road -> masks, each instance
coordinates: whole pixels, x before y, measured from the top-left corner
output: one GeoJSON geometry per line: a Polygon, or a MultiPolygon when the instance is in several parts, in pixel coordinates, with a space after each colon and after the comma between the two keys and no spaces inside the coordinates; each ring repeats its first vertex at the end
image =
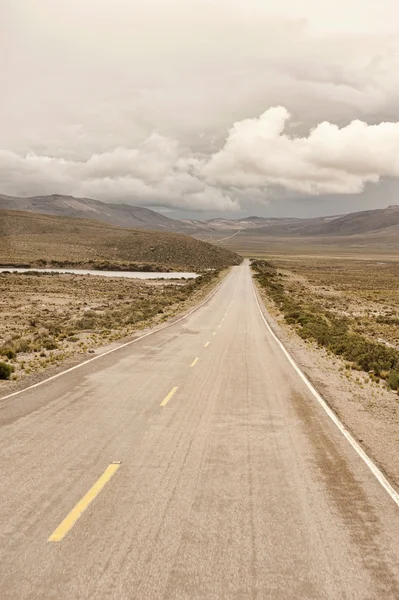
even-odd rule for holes
{"type": "Polygon", "coordinates": [[[0,600],[33,599],[249,599],[399,599],[399,508],[315,399],[266,328],[255,299],[248,265],[233,268],[215,295],[193,314],[172,326],[30,390],[0,402],[0,441],[2,493],[0,517],[0,600]]]}
{"type": "Polygon", "coordinates": [[[239,230],[232,234],[227,237],[222,238],[214,241],[214,243],[222,242],[223,241],[230,239],[238,235],[242,230],[240,228],[239,230]]]}

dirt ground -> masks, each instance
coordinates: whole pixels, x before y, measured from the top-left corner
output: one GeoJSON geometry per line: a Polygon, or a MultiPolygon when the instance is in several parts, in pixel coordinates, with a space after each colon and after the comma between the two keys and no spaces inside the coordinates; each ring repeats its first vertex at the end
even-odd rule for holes
{"type": "Polygon", "coordinates": [[[77,357],[83,357],[95,352],[100,348],[129,337],[142,330],[160,324],[188,308],[209,292],[220,278],[211,274],[199,279],[186,282],[179,280],[149,281],[86,275],[32,273],[28,274],[2,273],[0,277],[0,361],[10,365],[13,371],[9,380],[0,380],[0,395],[19,385],[23,381],[37,377],[77,357]]]}
{"type": "Polygon", "coordinates": [[[331,259],[281,260],[272,261],[285,276],[284,285],[289,287],[290,292],[304,298],[308,297],[317,302],[322,308],[341,316],[346,316],[356,320],[358,331],[389,345],[399,348],[399,261],[359,260],[336,261],[331,259]]]}
{"type": "MultiPolygon", "coordinates": [[[[267,295],[264,289],[259,289],[270,316],[270,324],[312,382],[348,428],[395,485],[399,487],[399,397],[397,391],[389,390],[383,380],[373,382],[368,373],[352,369],[342,358],[333,355],[311,341],[302,339],[291,325],[287,324],[283,316],[267,295]]],[[[399,296],[398,292],[399,262],[380,264],[376,261],[363,262],[353,261],[345,265],[310,259],[306,261],[273,261],[284,278],[284,285],[288,294],[292,294],[300,300],[309,297],[324,309],[354,318],[361,333],[388,345],[399,347],[399,296]]]]}

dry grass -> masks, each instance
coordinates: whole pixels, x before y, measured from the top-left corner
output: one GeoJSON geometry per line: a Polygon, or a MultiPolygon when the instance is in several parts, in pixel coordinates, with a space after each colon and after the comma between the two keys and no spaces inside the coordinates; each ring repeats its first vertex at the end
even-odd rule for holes
{"type": "Polygon", "coordinates": [[[346,360],[348,368],[366,371],[374,381],[383,380],[389,388],[399,392],[399,299],[397,294],[399,271],[399,262],[361,261],[356,260],[340,262],[329,259],[291,259],[285,258],[271,262],[255,261],[258,281],[265,289],[285,318],[286,322],[293,326],[302,338],[314,342],[346,360]]]}
{"type": "Polygon", "coordinates": [[[218,278],[218,273],[212,272],[185,283],[180,281],[149,283],[137,280],[96,276],[33,274],[0,274],[0,361],[10,365],[15,369],[11,377],[17,380],[61,363],[66,359],[79,353],[93,352],[95,348],[128,336],[141,329],[162,322],[195,301],[209,289],[218,278]]]}
{"type": "Polygon", "coordinates": [[[357,330],[373,338],[395,346],[399,349],[399,262],[372,260],[347,260],[341,263],[330,259],[284,260],[280,259],[273,261],[280,272],[286,275],[285,284],[292,294],[299,298],[312,298],[320,307],[341,316],[349,317],[355,321],[357,330]]]}
{"type": "Polygon", "coordinates": [[[399,260],[399,237],[389,239],[385,236],[369,235],[355,236],[307,238],[261,236],[256,234],[256,230],[251,232],[244,232],[219,243],[219,246],[238,253],[243,256],[269,259],[289,257],[294,260],[298,257],[310,260],[317,258],[344,260],[372,260],[377,258],[381,260],[399,260]]]}

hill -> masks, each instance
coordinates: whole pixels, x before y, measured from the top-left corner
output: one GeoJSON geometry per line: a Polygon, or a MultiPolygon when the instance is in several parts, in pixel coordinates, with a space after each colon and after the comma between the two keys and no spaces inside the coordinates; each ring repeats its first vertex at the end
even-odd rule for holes
{"type": "Polygon", "coordinates": [[[40,266],[47,264],[90,266],[96,268],[104,268],[123,267],[168,270],[188,270],[197,271],[214,268],[221,268],[240,263],[241,257],[228,250],[181,234],[121,228],[96,221],[53,216],[10,210],[0,210],[0,264],[25,264],[40,266]]]}
{"type": "Polygon", "coordinates": [[[167,217],[155,211],[143,207],[120,204],[111,204],[88,198],[77,198],[70,196],[56,194],[44,196],[24,197],[14,197],[0,194],[0,209],[25,211],[36,213],[90,219],[94,219],[114,225],[130,228],[176,232],[190,234],[198,233],[200,229],[194,223],[175,220],[167,217]]]}
{"type": "Polygon", "coordinates": [[[300,237],[321,237],[362,235],[380,232],[399,225],[399,206],[390,206],[384,209],[377,209],[365,211],[361,211],[344,215],[314,218],[308,219],[297,219],[290,222],[278,219],[274,222],[256,228],[256,235],[300,237]]]}
{"type": "Polygon", "coordinates": [[[310,218],[283,218],[249,217],[235,220],[219,218],[207,221],[209,228],[215,231],[232,232],[240,231],[240,237],[244,236],[251,237],[289,237],[293,238],[310,237],[328,238],[333,237],[380,235],[386,234],[389,238],[399,236],[399,205],[394,205],[386,208],[355,212],[343,215],[338,215],[310,218]]]}

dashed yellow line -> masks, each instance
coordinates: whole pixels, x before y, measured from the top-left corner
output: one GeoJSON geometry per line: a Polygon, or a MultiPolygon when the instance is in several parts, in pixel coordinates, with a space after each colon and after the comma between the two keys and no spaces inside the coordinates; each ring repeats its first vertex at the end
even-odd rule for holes
{"type": "Polygon", "coordinates": [[[116,462],[111,464],[110,464],[101,476],[92,487],[65,518],[55,530],[48,539],[48,542],[59,542],[64,538],[91,503],[101,491],[109,480],[110,480],[122,464],[116,462]]]}
{"type": "Polygon", "coordinates": [[[178,387],[176,386],[172,388],[172,389],[164,399],[161,403],[160,406],[164,407],[170,400],[174,395],[178,389],[178,387]]]}
{"type": "Polygon", "coordinates": [[[211,344],[209,343],[211,342],[207,341],[204,346],[206,348],[211,344]]]}
{"type": "Polygon", "coordinates": [[[194,367],[197,363],[199,360],[198,356],[197,358],[194,359],[190,366],[190,367],[194,367]]]}
{"type": "Polygon", "coordinates": [[[212,335],[215,336],[217,332],[215,330],[212,335]]]}

